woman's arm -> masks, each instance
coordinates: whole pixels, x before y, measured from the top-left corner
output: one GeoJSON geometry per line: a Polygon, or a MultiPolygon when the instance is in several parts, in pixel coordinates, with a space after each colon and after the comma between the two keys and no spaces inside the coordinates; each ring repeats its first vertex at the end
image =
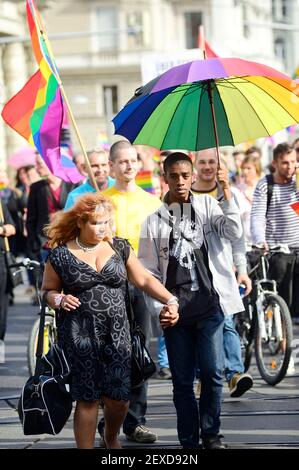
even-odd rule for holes
{"type": "Polygon", "coordinates": [[[126,265],[128,273],[129,281],[137,287],[156,299],[165,304],[174,296],[151,274],[145,269],[141,263],[137,258],[134,252],[131,250],[128,260],[126,265]]]}
{"type": "Polygon", "coordinates": [[[79,299],[69,294],[65,295],[61,293],[62,289],[62,285],[61,280],[49,261],[45,265],[44,275],[43,276],[42,291],[48,291],[46,298],[46,300],[49,306],[55,309],[62,308],[67,311],[75,310],[80,304],[79,299]]]}
{"type": "Polygon", "coordinates": [[[178,320],[178,302],[175,296],[168,291],[156,278],[145,269],[132,250],[131,251],[126,265],[130,282],[140,289],[142,290],[165,305],[160,315],[161,326],[173,326],[178,320]]]}

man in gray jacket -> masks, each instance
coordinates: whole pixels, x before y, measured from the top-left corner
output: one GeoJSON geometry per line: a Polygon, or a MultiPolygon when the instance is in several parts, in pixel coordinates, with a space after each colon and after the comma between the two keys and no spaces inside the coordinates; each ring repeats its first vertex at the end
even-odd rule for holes
{"type": "Polygon", "coordinates": [[[142,227],[139,248],[139,258],[146,268],[159,279],[179,300],[180,319],[176,326],[164,331],[173,383],[173,398],[177,413],[178,437],[183,448],[199,448],[199,428],[200,426],[203,447],[209,449],[226,449],[219,434],[222,388],[223,350],[223,331],[224,315],[237,313],[244,310],[232,264],[230,243],[242,236],[242,226],[238,208],[231,196],[228,180],[222,169],[218,169],[217,178],[223,189],[224,199],[220,205],[210,196],[194,197],[190,192],[192,177],[192,162],[185,153],[175,152],[166,158],[164,165],[165,180],[169,186],[169,193],[165,196],[164,203],[157,211],[146,219],[142,227]],[[201,371],[201,394],[199,412],[194,394],[193,385],[197,363],[201,371]]]}
{"type": "MultiPolygon", "coordinates": [[[[236,330],[234,323],[233,315],[226,315],[224,325],[224,341],[223,345],[225,366],[224,370],[225,378],[228,384],[231,397],[240,397],[253,386],[253,379],[248,373],[244,373],[244,367],[241,348],[240,337],[236,330]]],[[[191,190],[194,195],[199,195],[208,194],[213,197],[219,202],[224,201],[224,194],[221,186],[217,181],[217,175],[218,163],[215,149],[206,149],[196,153],[195,165],[196,173],[196,180],[193,184],[191,190]]],[[[247,263],[244,233],[241,238],[231,243],[233,261],[236,271],[238,285],[243,284],[246,288],[244,296],[248,295],[252,288],[250,279],[247,273],[247,263]]],[[[232,197],[238,205],[238,193],[235,188],[231,188],[232,197]]],[[[228,176],[228,171],[223,164],[223,170],[228,176]]]]}

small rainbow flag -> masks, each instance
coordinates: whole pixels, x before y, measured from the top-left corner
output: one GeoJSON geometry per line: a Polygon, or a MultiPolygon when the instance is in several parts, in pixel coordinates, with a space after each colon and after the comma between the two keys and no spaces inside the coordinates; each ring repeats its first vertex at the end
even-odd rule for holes
{"type": "Polygon", "coordinates": [[[106,133],[102,131],[101,130],[98,134],[97,139],[97,147],[101,148],[106,151],[109,151],[110,147],[108,140],[108,137],[106,133]]]}
{"type": "Polygon", "coordinates": [[[52,61],[42,33],[42,27],[41,20],[33,0],[26,0],[27,17],[34,54],[38,63],[39,69],[27,82],[21,90],[7,102],[1,113],[5,122],[36,148],[53,174],[63,180],[75,183],[83,179],[72,160],[69,160],[65,167],[61,158],[60,149],[60,137],[63,118],[63,103],[58,81],[55,65],[52,61]]]}
{"type": "Polygon", "coordinates": [[[137,175],[135,180],[137,185],[146,191],[150,193],[154,194],[155,190],[154,191],[153,179],[152,181],[153,173],[150,171],[140,171],[137,175]]]}
{"type": "Polygon", "coordinates": [[[295,202],[291,204],[290,205],[290,206],[295,212],[299,217],[299,201],[298,201],[296,202],[295,202]]]}

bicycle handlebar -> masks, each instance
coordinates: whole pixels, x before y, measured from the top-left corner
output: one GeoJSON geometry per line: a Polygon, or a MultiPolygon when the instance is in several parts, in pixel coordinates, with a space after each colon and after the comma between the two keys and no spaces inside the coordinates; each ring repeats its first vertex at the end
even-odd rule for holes
{"type": "Polygon", "coordinates": [[[254,244],[252,245],[251,246],[251,252],[257,252],[262,254],[273,253],[277,253],[279,252],[288,254],[292,252],[290,250],[287,244],[279,244],[270,246],[268,249],[265,248],[263,244],[254,244]]]}
{"type": "Polygon", "coordinates": [[[33,260],[30,259],[30,258],[26,258],[21,261],[17,263],[11,264],[10,267],[18,268],[19,267],[23,267],[27,269],[31,269],[42,266],[41,265],[41,263],[37,261],[33,260]]]}

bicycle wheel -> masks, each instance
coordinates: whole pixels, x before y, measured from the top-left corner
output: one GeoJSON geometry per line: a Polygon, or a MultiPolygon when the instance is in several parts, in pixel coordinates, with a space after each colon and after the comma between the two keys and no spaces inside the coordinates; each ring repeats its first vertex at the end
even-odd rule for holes
{"type": "Polygon", "coordinates": [[[256,322],[255,347],[255,353],[257,365],[262,378],[270,385],[276,385],[285,377],[290,359],[292,350],[291,345],[293,337],[291,317],[286,302],[278,295],[273,293],[265,295],[260,320],[256,322]]]}
{"type": "MultiPolygon", "coordinates": [[[[35,321],[32,327],[29,338],[27,348],[27,357],[28,367],[30,375],[34,374],[36,359],[36,354],[38,337],[40,318],[38,317],[35,321]]],[[[53,315],[47,315],[46,313],[45,320],[44,333],[43,350],[43,354],[47,354],[51,346],[56,340],[56,331],[54,325],[54,319],[53,315]]]]}

